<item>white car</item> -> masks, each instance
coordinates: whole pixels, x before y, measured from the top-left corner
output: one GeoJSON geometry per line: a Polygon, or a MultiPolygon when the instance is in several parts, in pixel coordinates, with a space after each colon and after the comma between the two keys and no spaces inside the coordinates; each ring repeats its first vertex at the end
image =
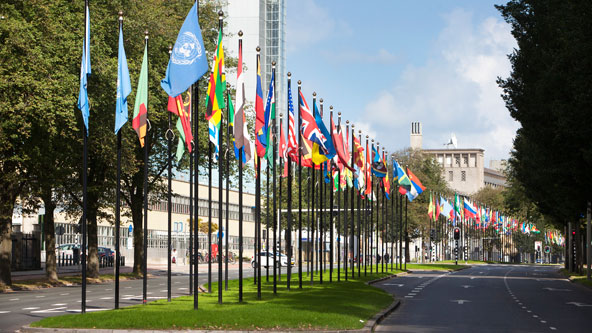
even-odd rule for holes
{"type": "MultiPolygon", "coordinates": [[[[259,261],[262,263],[262,267],[273,267],[273,254],[265,251],[266,252],[261,252],[259,255],[259,260],[256,260],[255,257],[252,257],[251,264],[252,267],[256,269],[257,261],[259,261]]],[[[278,253],[276,259],[280,263],[282,267],[287,267],[287,265],[288,259],[286,255],[278,253]]],[[[293,266],[295,265],[294,260],[292,257],[291,264],[293,266]]]]}
{"type": "Polygon", "coordinates": [[[79,245],[75,244],[63,244],[56,247],[56,254],[59,256],[73,256],[73,249],[75,248],[79,248],[79,245]]]}

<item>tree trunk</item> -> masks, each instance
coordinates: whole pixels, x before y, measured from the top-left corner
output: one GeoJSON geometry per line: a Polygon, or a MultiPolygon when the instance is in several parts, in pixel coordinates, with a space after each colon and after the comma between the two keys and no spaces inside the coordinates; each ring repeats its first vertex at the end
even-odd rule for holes
{"type": "Polygon", "coordinates": [[[88,244],[87,273],[88,277],[93,278],[98,278],[99,276],[98,246],[97,227],[97,208],[89,208],[87,214],[87,232],[88,244]]]}
{"type": "Polygon", "coordinates": [[[51,281],[57,281],[58,279],[56,261],[56,254],[55,247],[56,239],[55,235],[54,212],[56,206],[52,198],[53,191],[51,188],[43,189],[42,198],[45,208],[43,228],[46,253],[46,276],[51,281]]]}
{"type": "Polygon", "coordinates": [[[4,184],[3,188],[0,192],[0,286],[5,285],[7,286],[11,285],[11,270],[12,248],[11,231],[12,233],[12,216],[17,195],[16,190],[11,191],[12,187],[11,184],[4,184]]]}

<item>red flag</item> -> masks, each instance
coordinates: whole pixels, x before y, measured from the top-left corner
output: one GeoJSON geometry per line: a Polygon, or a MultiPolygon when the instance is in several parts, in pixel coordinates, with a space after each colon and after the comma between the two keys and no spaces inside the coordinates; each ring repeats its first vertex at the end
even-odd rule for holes
{"type": "Polygon", "coordinates": [[[184,102],[182,98],[182,94],[175,97],[169,96],[167,110],[179,116],[183,129],[185,137],[185,141],[188,151],[191,152],[192,150],[191,142],[193,138],[191,130],[190,116],[191,108],[191,93],[188,91],[186,94],[186,101],[184,102]]]}
{"type": "Polygon", "coordinates": [[[330,117],[331,129],[331,135],[335,148],[337,152],[337,164],[340,170],[343,170],[344,166],[354,172],[353,168],[349,164],[349,159],[346,155],[344,151],[344,146],[343,137],[341,132],[341,128],[337,129],[334,123],[332,116],[330,117]]]}

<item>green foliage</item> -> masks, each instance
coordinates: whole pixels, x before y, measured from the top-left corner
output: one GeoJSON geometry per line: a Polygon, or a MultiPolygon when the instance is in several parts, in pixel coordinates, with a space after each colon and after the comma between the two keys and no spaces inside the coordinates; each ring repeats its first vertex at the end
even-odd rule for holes
{"type": "Polygon", "coordinates": [[[542,213],[563,224],[567,221],[576,219],[584,212],[586,202],[592,198],[592,178],[589,171],[592,166],[591,122],[592,116],[588,108],[592,101],[590,73],[592,58],[589,51],[592,47],[592,41],[586,37],[592,26],[587,14],[592,10],[592,3],[588,1],[571,1],[551,0],[547,1],[513,0],[504,5],[496,6],[506,20],[512,27],[512,33],[518,44],[518,48],[509,57],[512,64],[512,72],[509,78],[497,80],[504,91],[503,97],[510,113],[522,126],[518,131],[510,161],[513,171],[513,175],[521,184],[520,192],[530,199],[542,213]]]}
{"type": "MultiPolygon", "coordinates": [[[[430,191],[436,194],[449,195],[452,193],[448,187],[443,175],[443,171],[441,166],[432,155],[423,153],[421,150],[407,149],[408,150],[399,151],[394,154],[395,158],[403,168],[407,167],[416,175],[427,189],[414,200],[408,204],[408,220],[409,230],[414,236],[418,236],[421,229],[425,233],[429,227],[430,220],[427,214],[427,209],[429,202],[430,191]]],[[[389,167],[392,172],[392,167],[389,163],[389,167]]],[[[400,196],[396,192],[395,197],[400,196]]],[[[405,196],[404,201],[408,200],[405,196]]]]}

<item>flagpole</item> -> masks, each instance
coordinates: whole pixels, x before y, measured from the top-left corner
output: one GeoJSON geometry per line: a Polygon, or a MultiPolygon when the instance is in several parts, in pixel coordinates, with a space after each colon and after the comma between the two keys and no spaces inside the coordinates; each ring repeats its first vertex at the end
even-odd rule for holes
{"type": "MultiPolygon", "coordinates": [[[[83,187],[83,208],[81,224],[82,234],[82,248],[81,252],[82,270],[81,306],[81,313],[86,313],[86,270],[87,264],[86,251],[87,239],[86,241],[87,233],[86,223],[87,209],[87,174],[88,144],[88,129],[83,121],[83,187]]],[[[85,27],[83,49],[83,56],[89,48],[86,44],[87,42],[86,37],[88,33],[88,28],[86,23],[88,19],[87,15],[88,11],[88,0],[85,0],[85,12],[84,17],[85,27]]],[[[80,75],[87,75],[86,72],[80,75]]],[[[86,57],[91,58],[87,54],[86,57]]]]}
{"type": "MultiPolygon", "coordinates": [[[[121,127],[117,132],[117,168],[116,174],[117,179],[116,190],[115,223],[114,227],[115,235],[115,249],[116,253],[115,264],[115,279],[114,294],[115,301],[114,308],[119,309],[119,276],[120,246],[120,207],[121,201],[120,197],[121,187],[121,127]]],[[[123,29],[123,12],[119,10],[118,24],[120,33],[123,29]]]]}
{"type": "MultiPolygon", "coordinates": [[[[222,163],[223,155],[222,151],[223,147],[223,137],[222,133],[223,122],[221,118],[220,123],[220,128],[218,134],[218,206],[218,248],[217,252],[218,264],[218,303],[222,305],[223,265],[223,241],[222,243],[223,235],[223,177],[224,179],[222,163]]],[[[219,26],[220,34],[223,35],[223,12],[221,9],[218,13],[219,19],[219,26]]],[[[219,73],[224,77],[225,73],[219,73]]],[[[223,115],[223,111],[220,109],[221,115],[223,115]]]]}
{"type": "MultiPolygon", "coordinates": [[[[276,191],[277,187],[276,176],[276,131],[276,127],[275,114],[271,125],[271,142],[267,142],[269,150],[269,146],[271,143],[272,155],[272,180],[273,202],[273,212],[272,216],[273,220],[274,240],[273,249],[274,269],[273,267],[274,274],[273,291],[275,295],[277,292],[277,244],[276,239],[278,223],[277,222],[277,202],[276,191]]],[[[275,61],[272,61],[272,76],[274,80],[273,85],[274,90],[276,86],[275,83],[275,61]]],[[[275,90],[272,96],[273,100],[274,98],[273,103],[275,103],[275,90]]],[[[274,106],[270,105],[270,109],[274,106]]],[[[280,180],[280,187],[281,185],[281,178],[280,180]]],[[[271,109],[270,114],[271,116],[271,109]]]]}
{"type": "Polygon", "coordinates": [[[229,250],[229,192],[230,188],[229,167],[230,160],[229,153],[233,146],[230,139],[230,131],[231,125],[229,121],[230,119],[230,111],[229,104],[231,101],[230,92],[230,88],[227,84],[227,107],[226,146],[226,152],[225,150],[226,157],[225,161],[226,191],[225,219],[225,232],[223,235],[225,239],[226,243],[225,250],[225,279],[225,290],[228,291],[228,272],[229,250]]]}
{"type": "Polygon", "coordinates": [[[193,124],[195,136],[192,142],[193,148],[193,156],[192,154],[194,168],[193,181],[193,193],[194,197],[193,210],[193,217],[192,226],[194,223],[193,234],[193,249],[190,253],[190,257],[193,261],[193,269],[194,273],[193,286],[194,295],[193,300],[194,311],[198,309],[198,305],[199,283],[198,279],[199,269],[199,259],[198,255],[199,247],[199,198],[198,194],[199,188],[199,166],[198,139],[199,119],[198,115],[199,111],[199,79],[192,87],[192,112],[193,124]]]}
{"type": "Polygon", "coordinates": [[[402,216],[403,212],[402,208],[404,199],[402,194],[400,197],[399,195],[399,232],[398,243],[399,269],[401,270],[403,269],[402,256],[402,242],[403,224],[403,220],[402,216]]]}
{"type": "MultiPolygon", "coordinates": [[[[167,145],[167,180],[168,184],[167,199],[167,301],[171,303],[171,277],[172,279],[171,270],[172,253],[171,244],[171,236],[172,214],[172,199],[171,195],[172,189],[172,175],[171,152],[172,141],[174,137],[174,134],[171,128],[172,116],[171,112],[167,112],[168,114],[168,130],[166,131],[167,145]]],[[[172,47],[169,47],[169,56],[172,52],[172,47]]]]}
{"type": "MultiPolygon", "coordinates": [[[[269,243],[270,235],[269,231],[270,223],[270,215],[271,217],[270,206],[271,199],[270,190],[270,170],[268,160],[266,163],[266,204],[265,209],[266,215],[266,245],[265,249],[269,257],[269,243]]],[[[269,268],[268,259],[266,259],[266,282],[269,282],[269,268]]],[[[275,242],[275,237],[272,241],[275,242]]],[[[275,261],[275,255],[274,258],[275,261]]],[[[275,274],[274,277],[275,279],[275,274]]]]}
{"type": "MultiPolygon", "coordinates": [[[[332,283],[333,273],[333,259],[334,255],[333,251],[334,247],[333,223],[334,217],[334,200],[335,184],[333,176],[333,160],[328,160],[327,163],[328,172],[329,172],[332,185],[329,189],[330,193],[330,199],[329,203],[330,207],[329,228],[330,243],[329,274],[329,282],[332,283]]],[[[330,105],[330,118],[332,121],[333,113],[333,107],[334,106],[330,105]]]]}
{"type": "MultiPolygon", "coordinates": [[[[255,257],[257,261],[257,267],[254,272],[255,277],[254,281],[257,286],[257,299],[261,299],[261,238],[261,158],[259,158],[259,154],[257,152],[255,159],[257,163],[257,181],[255,185],[255,206],[256,204],[255,213],[255,257]]],[[[261,61],[261,48],[257,45],[257,68],[259,68],[261,61]]],[[[257,133],[255,133],[255,137],[257,137],[257,133]]],[[[267,257],[265,261],[269,261],[267,257]]],[[[268,203],[266,206],[270,204],[268,203]]]]}
{"type": "MultiPolygon", "coordinates": [[[[323,209],[325,206],[325,183],[324,179],[326,175],[322,174],[325,172],[324,167],[325,163],[321,165],[320,172],[321,176],[319,180],[320,188],[319,186],[320,196],[320,204],[318,208],[319,212],[320,222],[319,226],[320,242],[320,259],[319,263],[320,267],[320,284],[324,283],[323,282],[323,273],[326,268],[325,261],[325,255],[324,251],[326,238],[325,237],[324,219],[324,215],[323,209]]],[[[320,112],[321,120],[323,117],[323,100],[322,97],[319,101],[320,103],[320,112]]]]}
{"type": "MultiPolygon", "coordinates": [[[[144,258],[143,263],[143,304],[147,304],[147,260],[148,254],[147,252],[148,220],[148,156],[149,136],[147,132],[144,141],[144,159],[143,192],[143,254],[144,258]]],[[[145,32],[145,43],[146,49],[148,52],[149,41],[149,37],[147,29],[145,32]]],[[[146,118],[148,122],[148,105],[146,105],[146,118]]],[[[146,103],[148,103],[148,96],[147,94],[146,103]]]]}
{"type": "MultiPolygon", "coordinates": [[[[302,289],[302,222],[302,178],[301,155],[301,144],[300,130],[301,126],[300,107],[298,109],[298,130],[296,131],[298,140],[298,152],[297,150],[298,158],[298,199],[299,203],[298,222],[298,268],[299,285],[299,289],[302,289]]],[[[301,82],[299,79],[298,84],[298,97],[299,101],[298,104],[300,106],[300,100],[301,82]]],[[[291,74],[289,71],[288,76],[288,82],[290,83],[291,74]]],[[[289,183],[291,187],[293,182],[290,179],[289,183]]],[[[310,235],[308,235],[309,243],[310,241],[310,235]]],[[[290,194],[292,191],[291,188],[289,190],[290,194]]],[[[290,204],[291,206],[291,200],[289,200],[290,204]]],[[[289,172],[290,175],[290,169],[289,172]]]]}
{"type": "MultiPolygon", "coordinates": [[[[243,164],[244,138],[244,132],[243,134],[243,142],[241,142],[242,147],[239,151],[239,160],[238,164],[239,172],[239,303],[242,303],[243,299],[243,164]]],[[[239,39],[239,48],[241,56],[241,69],[242,67],[242,39],[243,33],[241,29],[238,33],[239,39]]],[[[244,117],[244,111],[242,111],[239,117],[244,117]]],[[[260,261],[260,258],[257,258],[255,253],[256,262],[260,261]]],[[[243,81],[243,87],[236,87],[236,89],[243,89],[244,85],[243,81]]],[[[244,108],[243,101],[240,101],[240,102],[244,108]]],[[[244,94],[243,99],[244,101],[244,94]]]]}
{"type": "MultiPolygon", "coordinates": [[[[287,289],[290,290],[291,288],[292,260],[293,253],[292,248],[292,169],[291,171],[292,162],[289,156],[285,156],[285,160],[284,163],[288,163],[287,170],[288,173],[287,178],[287,231],[285,240],[287,248],[287,289]]],[[[290,111],[288,105],[288,128],[289,124],[290,111]]],[[[289,137],[286,138],[286,148],[287,148],[289,137]]],[[[299,252],[300,250],[300,242],[298,242],[299,252]]],[[[289,135],[289,128],[287,134],[289,135]]]]}
{"type": "Polygon", "coordinates": [[[208,277],[207,281],[208,285],[208,293],[212,293],[211,286],[211,273],[212,245],[211,241],[212,231],[212,158],[212,143],[208,138],[208,201],[208,240],[207,257],[208,271],[207,273],[208,277]]]}
{"type": "MultiPolygon", "coordinates": [[[[353,170],[352,172],[351,182],[352,180],[352,186],[349,190],[350,198],[350,222],[349,245],[348,250],[351,254],[351,261],[350,265],[351,277],[353,280],[355,277],[354,263],[355,259],[355,244],[354,240],[355,234],[354,208],[354,194],[355,190],[353,184],[353,177],[354,179],[353,170]]],[[[351,136],[350,134],[349,127],[347,124],[349,124],[349,120],[345,122],[347,127],[346,134],[349,139],[351,147],[351,153],[350,164],[353,169],[354,167],[354,144],[353,140],[354,132],[354,123],[351,124],[351,136]]]]}
{"type": "MultiPolygon", "coordinates": [[[[193,156],[195,148],[193,144],[193,140],[191,140],[190,145],[192,149],[189,155],[189,222],[189,294],[192,295],[193,293],[193,271],[194,267],[193,262],[193,225],[194,221],[193,210],[193,202],[194,198],[193,193],[193,184],[194,180],[193,171],[193,156]]],[[[194,99],[194,85],[192,84],[190,88],[191,93],[190,102],[190,122],[189,126],[191,127],[195,120],[193,107],[194,99]]]]}
{"type": "MultiPolygon", "coordinates": [[[[356,257],[358,272],[358,278],[362,277],[361,276],[361,257],[362,249],[361,240],[362,242],[361,233],[361,193],[361,188],[358,180],[358,185],[357,206],[358,214],[357,232],[358,230],[357,239],[358,239],[357,244],[357,257],[356,257]]],[[[354,140],[355,132],[352,124],[352,145],[354,140]]],[[[362,139],[361,138],[361,130],[358,130],[359,141],[361,146],[362,139]]],[[[360,173],[357,177],[361,177],[360,173]]]]}
{"type": "MultiPolygon", "coordinates": [[[[364,255],[364,276],[368,275],[367,274],[368,259],[370,259],[368,254],[369,246],[368,247],[369,239],[369,219],[371,212],[368,208],[368,202],[369,200],[367,195],[364,201],[365,206],[364,219],[364,225],[365,223],[364,230],[365,235],[364,238],[364,248],[365,246],[364,255]]],[[[369,161],[365,160],[365,188],[368,188],[368,186],[371,186],[371,182],[368,182],[368,172],[367,168],[369,161]]],[[[366,152],[367,152],[366,156],[368,156],[369,141],[369,137],[370,136],[366,135],[366,152]]]]}
{"type": "MultiPolygon", "coordinates": [[[[317,240],[317,234],[315,234],[319,232],[315,230],[315,226],[317,222],[316,219],[318,216],[315,211],[315,205],[316,179],[315,165],[313,161],[308,173],[313,176],[312,177],[309,197],[310,199],[309,207],[312,233],[312,247],[311,252],[312,254],[310,259],[311,263],[311,279],[310,281],[312,286],[314,282],[315,265],[318,270],[318,265],[317,261],[319,256],[317,251],[318,247],[317,240]]],[[[314,105],[316,105],[316,92],[313,92],[313,111],[314,109],[314,105]]]]}

